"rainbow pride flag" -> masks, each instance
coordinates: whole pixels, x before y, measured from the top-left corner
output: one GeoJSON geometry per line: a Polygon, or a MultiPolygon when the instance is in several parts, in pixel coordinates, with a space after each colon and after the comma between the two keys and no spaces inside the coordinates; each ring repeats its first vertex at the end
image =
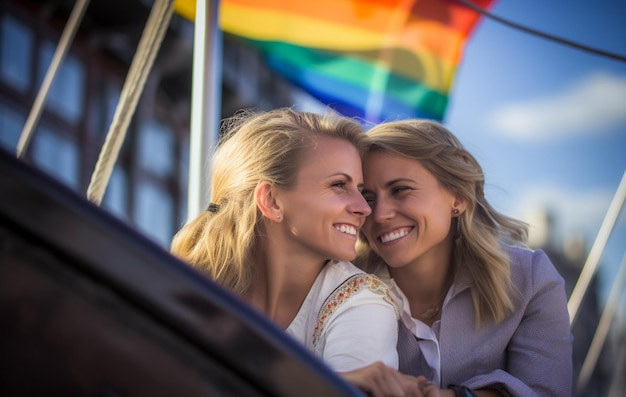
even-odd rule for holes
{"type": "MultiPolygon", "coordinates": [[[[443,120],[455,73],[462,56],[464,46],[479,18],[479,14],[454,0],[221,0],[219,17],[222,30],[240,38],[262,51],[270,67],[292,83],[344,115],[360,117],[371,122],[416,117],[443,120]]],[[[495,0],[474,0],[474,4],[484,8],[490,7],[495,0]]]]}

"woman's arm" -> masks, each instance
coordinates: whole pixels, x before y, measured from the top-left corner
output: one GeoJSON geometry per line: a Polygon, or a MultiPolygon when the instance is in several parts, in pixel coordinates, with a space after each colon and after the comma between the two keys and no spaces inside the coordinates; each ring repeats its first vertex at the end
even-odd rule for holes
{"type": "MultiPolygon", "coordinates": [[[[398,357],[396,348],[397,342],[397,329],[398,321],[395,307],[390,302],[385,290],[372,290],[366,289],[360,291],[339,306],[324,326],[315,348],[326,363],[349,382],[370,396],[381,397],[424,397],[419,387],[420,379],[408,375],[404,375],[397,371],[398,357]]],[[[428,397],[438,397],[435,393],[428,397]]]]}
{"type": "Polygon", "coordinates": [[[570,328],[566,297],[563,280],[546,254],[540,250],[536,250],[532,255],[532,263],[526,268],[533,273],[532,277],[533,283],[532,289],[533,294],[528,303],[522,321],[514,334],[508,349],[508,372],[520,380],[539,395],[564,396],[571,396],[572,378],[572,344],[573,338],[570,328]]]}
{"type": "MultiPolygon", "coordinates": [[[[572,343],[573,339],[570,329],[566,295],[563,280],[545,253],[539,250],[533,251],[525,250],[512,253],[512,260],[517,261],[512,267],[514,282],[521,294],[519,319],[506,342],[504,356],[506,360],[501,368],[477,375],[469,379],[458,380],[473,390],[492,389],[507,397],[512,396],[528,397],[545,396],[570,396],[572,387],[572,343]]],[[[499,336],[497,326],[492,332],[496,340],[499,336]]]]}

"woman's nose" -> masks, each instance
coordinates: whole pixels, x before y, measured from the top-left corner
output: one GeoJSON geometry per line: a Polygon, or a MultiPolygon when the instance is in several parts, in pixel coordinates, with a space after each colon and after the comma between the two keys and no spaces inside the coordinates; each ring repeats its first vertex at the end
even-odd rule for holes
{"type": "Polygon", "coordinates": [[[353,202],[351,205],[351,212],[360,215],[365,216],[369,216],[372,211],[369,205],[361,193],[362,192],[357,192],[351,196],[354,196],[353,202]]]}
{"type": "Polygon", "coordinates": [[[369,218],[376,222],[383,222],[393,217],[395,213],[393,207],[389,201],[383,198],[379,197],[372,203],[372,209],[371,214],[369,218]]]}

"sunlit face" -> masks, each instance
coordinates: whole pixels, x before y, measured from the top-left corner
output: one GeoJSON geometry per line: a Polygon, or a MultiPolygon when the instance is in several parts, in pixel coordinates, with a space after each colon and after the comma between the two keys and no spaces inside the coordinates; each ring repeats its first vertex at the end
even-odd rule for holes
{"type": "Polygon", "coordinates": [[[347,261],[353,260],[356,255],[355,245],[358,232],[371,210],[361,194],[363,180],[361,159],[356,148],[346,140],[322,136],[316,138],[316,144],[305,152],[302,159],[302,166],[298,173],[295,185],[288,190],[278,190],[277,195],[278,199],[283,206],[283,224],[288,230],[285,249],[294,253],[314,256],[316,260],[333,259],[347,261]]]}
{"type": "Polygon", "coordinates": [[[368,155],[364,164],[364,185],[363,194],[373,211],[366,221],[363,231],[374,251],[391,267],[400,267],[417,262],[426,257],[437,258],[443,252],[450,252],[452,241],[450,229],[455,196],[442,187],[437,180],[419,161],[408,158],[379,151],[374,151],[368,155]]]}

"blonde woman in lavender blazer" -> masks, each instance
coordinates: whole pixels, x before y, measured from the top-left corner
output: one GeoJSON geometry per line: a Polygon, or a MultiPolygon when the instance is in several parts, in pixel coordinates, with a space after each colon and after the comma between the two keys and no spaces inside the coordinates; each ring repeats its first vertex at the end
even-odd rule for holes
{"type": "Polygon", "coordinates": [[[438,123],[425,120],[406,120],[379,124],[369,131],[370,148],[364,160],[364,195],[372,210],[361,231],[357,264],[385,280],[401,312],[398,340],[400,371],[414,375],[424,375],[439,388],[439,397],[542,396],[566,397],[572,395],[572,339],[563,280],[545,253],[524,248],[528,226],[494,210],[484,197],[484,174],[479,164],[452,133],[438,123]]]}

